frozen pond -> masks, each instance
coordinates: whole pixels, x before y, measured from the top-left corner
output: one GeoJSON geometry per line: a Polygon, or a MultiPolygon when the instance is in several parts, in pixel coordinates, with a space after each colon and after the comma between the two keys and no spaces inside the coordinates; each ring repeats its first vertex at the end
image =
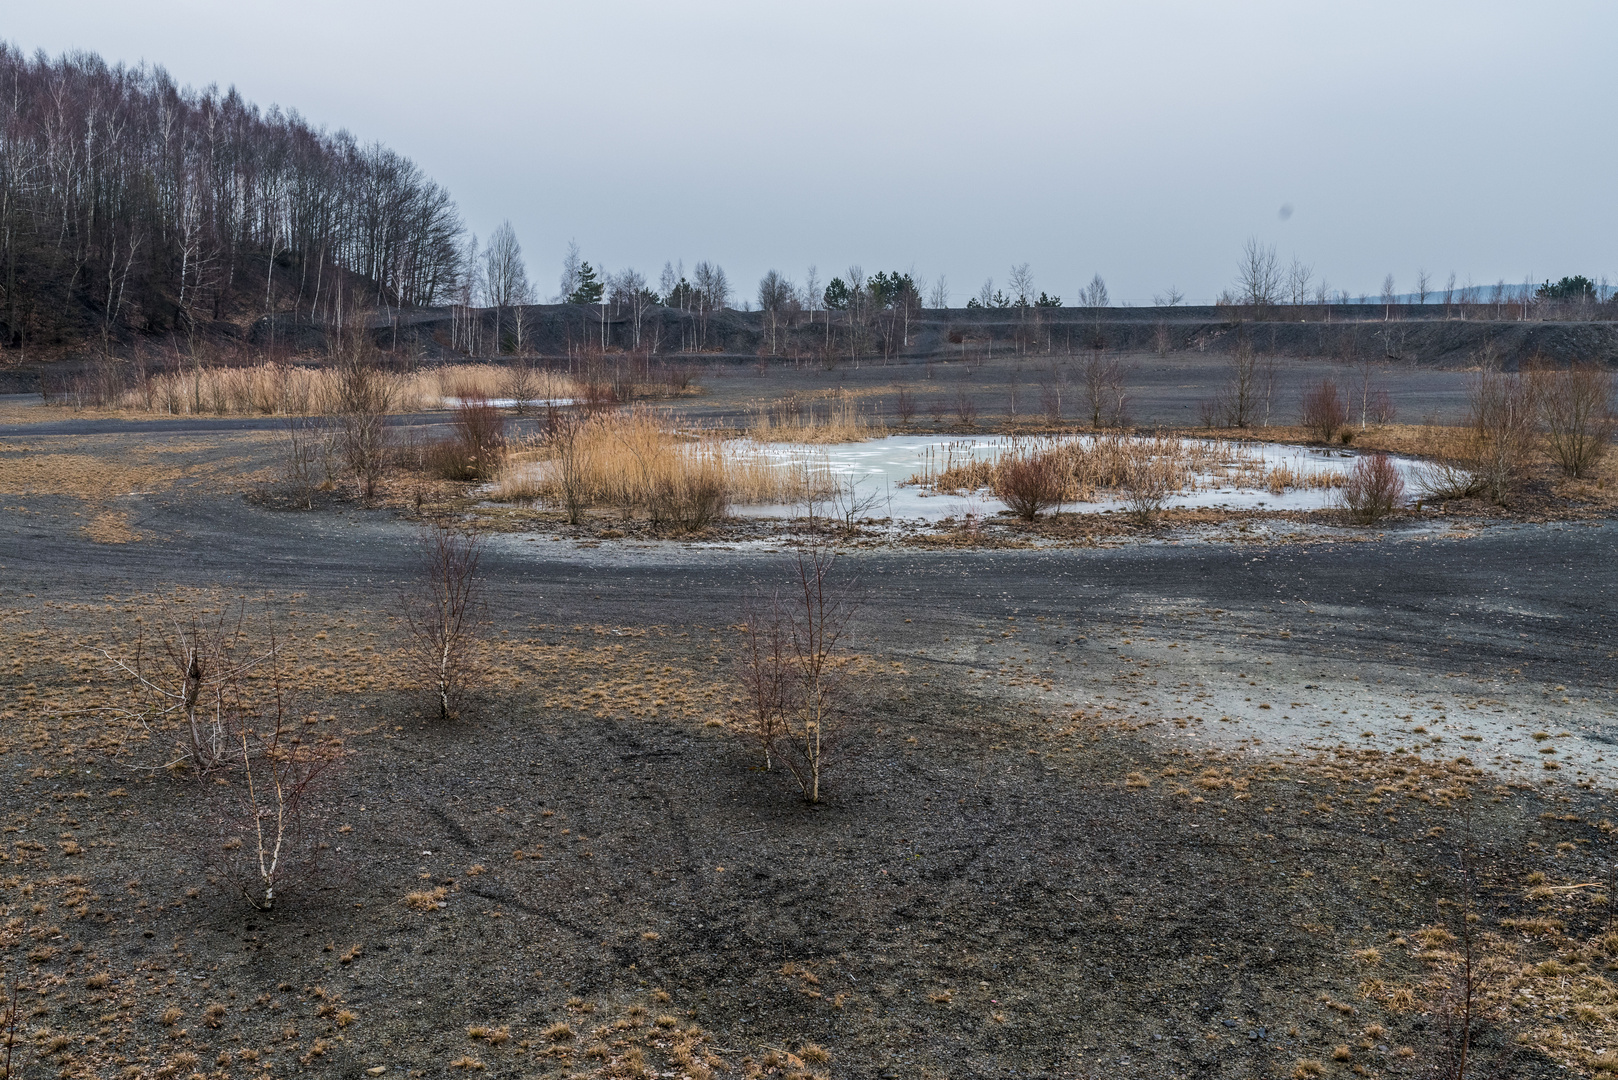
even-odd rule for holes
{"type": "MultiPolygon", "coordinates": [[[[575,398],[561,398],[529,399],[520,402],[513,398],[492,398],[490,399],[480,399],[478,403],[487,405],[498,409],[513,410],[520,406],[526,408],[567,407],[575,404],[575,398]]],[[[461,398],[450,396],[441,398],[442,407],[455,410],[467,402],[461,398]]]]}
{"type": "MultiPolygon", "coordinates": [[[[748,449],[777,468],[819,471],[854,485],[862,498],[871,498],[872,506],[861,517],[934,522],[966,515],[993,516],[1005,507],[988,489],[947,493],[909,482],[915,476],[935,476],[944,469],[977,459],[989,462],[1014,450],[1019,441],[999,436],[893,436],[861,442],[823,445],[753,443],[748,449]]],[[[1201,442],[1228,466],[1197,473],[1188,487],[1168,495],[1165,507],[1265,510],[1315,510],[1330,506],[1336,494],[1330,480],[1347,472],[1360,455],[1353,450],[1250,442],[1201,442]],[[1311,484],[1275,491],[1263,481],[1278,471],[1311,479],[1311,484]]],[[[751,517],[796,517],[805,514],[804,504],[731,505],[732,514],[751,517]]],[[[1105,492],[1090,500],[1064,504],[1065,511],[1104,512],[1125,510],[1125,500],[1105,492]]],[[[1391,458],[1411,490],[1413,460],[1391,458]]],[[[1042,440],[1041,445],[1077,442],[1089,445],[1092,435],[1042,440]]]]}

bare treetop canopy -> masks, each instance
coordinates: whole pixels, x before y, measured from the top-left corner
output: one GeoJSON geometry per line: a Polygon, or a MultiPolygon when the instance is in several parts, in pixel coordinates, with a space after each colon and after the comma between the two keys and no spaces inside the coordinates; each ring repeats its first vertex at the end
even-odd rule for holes
{"type": "Polygon", "coordinates": [[[126,331],[165,332],[236,309],[263,310],[277,278],[307,306],[330,300],[335,280],[347,276],[354,304],[425,305],[447,299],[462,270],[461,218],[449,195],[408,159],[377,143],[363,145],[348,133],[314,129],[295,112],[263,111],[232,91],[182,89],[163,69],[112,67],[93,54],[26,58],[18,49],[0,43],[0,320],[12,340],[126,331]]]}

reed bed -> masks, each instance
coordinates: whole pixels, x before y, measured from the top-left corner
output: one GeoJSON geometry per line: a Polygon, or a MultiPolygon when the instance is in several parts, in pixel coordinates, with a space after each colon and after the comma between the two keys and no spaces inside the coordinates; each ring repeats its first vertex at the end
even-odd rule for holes
{"type": "Polygon", "coordinates": [[[970,440],[948,444],[907,482],[931,488],[941,493],[962,493],[1002,487],[1004,471],[1016,463],[1032,460],[1052,460],[1064,484],[1063,502],[1090,502],[1146,488],[1169,493],[1183,493],[1225,486],[1282,493],[1291,490],[1326,490],[1343,484],[1341,472],[1285,462],[1270,465],[1261,454],[1234,440],[1189,439],[1159,434],[1143,436],[1114,433],[1079,439],[1045,437],[1010,439],[985,454],[970,440]]]}
{"type": "Polygon", "coordinates": [[[666,415],[638,409],[622,413],[557,417],[547,433],[511,446],[503,469],[490,494],[497,501],[522,502],[545,501],[564,507],[575,520],[582,509],[616,509],[625,519],[641,514],[655,521],[695,527],[722,515],[730,504],[796,503],[831,490],[830,470],[816,463],[784,462],[753,439],[728,439],[718,432],[680,432],[666,415]]]}
{"type": "Polygon", "coordinates": [[[818,398],[790,394],[753,410],[753,420],[746,434],[756,442],[788,442],[806,444],[825,444],[855,442],[884,437],[889,433],[883,419],[860,408],[853,394],[838,392],[828,397],[818,398]]]}
{"type": "MultiPolygon", "coordinates": [[[[268,363],[239,367],[201,367],[151,375],[123,393],[118,406],[132,411],[179,415],[323,415],[338,411],[340,373],[333,368],[268,363]]],[[[511,374],[506,368],[488,365],[460,364],[382,376],[388,385],[391,411],[404,413],[442,408],[446,399],[500,399],[510,396],[511,374]]],[[[532,368],[522,389],[532,399],[574,398],[580,390],[574,380],[566,375],[532,368]]]]}

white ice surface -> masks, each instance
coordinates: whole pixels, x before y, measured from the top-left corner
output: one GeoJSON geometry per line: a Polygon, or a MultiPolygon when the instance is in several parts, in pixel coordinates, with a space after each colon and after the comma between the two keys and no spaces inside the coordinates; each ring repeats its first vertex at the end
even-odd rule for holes
{"type": "MultiPolygon", "coordinates": [[[[1007,450],[1011,441],[999,436],[893,436],[859,442],[821,445],[759,443],[754,449],[781,468],[814,468],[839,476],[856,476],[863,490],[880,493],[880,500],[867,517],[933,522],[970,513],[980,516],[997,514],[1004,507],[987,489],[968,494],[941,494],[904,482],[931,464],[936,469],[948,454],[959,460],[973,456],[991,457],[1007,450]]],[[[1210,477],[1199,477],[1196,489],[1173,494],[1166,503],[1168,507],[1285,510],[1314,510],[1330,506],[1334,491],[1318,488],[1290,490],[1277,495],[1264,488],[1236,488],[1210,477]]],[[[1296,470],[1347,472],[1359,455],[1351,450],[1303,447],[1272,443],[1241,443],[1241,452],[1262,457],[1266,469],[1284,463],[1296,470]]],[[[801,504],[732,505],[733,515],[754,517],[795,517],[805,512],[801,504]]],[[[1102,512],[1126,509],[1122,498],[1065,504],[1063,509],[1072,512],[1102,512]]],[[[1415,461],[1394,457],[1393,461],[1410,489],[1415,461]]],[[[1071,436],[1082,441],[1090,436],[1071,436]]]]}

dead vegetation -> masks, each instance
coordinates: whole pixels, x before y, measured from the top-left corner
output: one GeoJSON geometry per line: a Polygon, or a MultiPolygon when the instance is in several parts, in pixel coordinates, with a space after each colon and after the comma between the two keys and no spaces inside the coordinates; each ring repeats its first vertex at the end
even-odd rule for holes
{"type": "MultiPolygon", "coordinates": [[[[340,365],[308,366],[271,361],[239,367],[197,366],[138,377],[135,386],[122,392],[111,406],[133,412],[172,415],[257,415],[314,416],[339,414],[352,404],[340,365]]],[[[511,375],[502,365],[454,364],[407,373],[382,372],[379,377],[390,412],[417,412],[441,409],[458,399],[502,399],[513,386],[511,375]]],[[[580,396],[579,385],[567,374],[529,367],[515,388],[526,391],[529,400],[570,399],[580,396]]]]}

